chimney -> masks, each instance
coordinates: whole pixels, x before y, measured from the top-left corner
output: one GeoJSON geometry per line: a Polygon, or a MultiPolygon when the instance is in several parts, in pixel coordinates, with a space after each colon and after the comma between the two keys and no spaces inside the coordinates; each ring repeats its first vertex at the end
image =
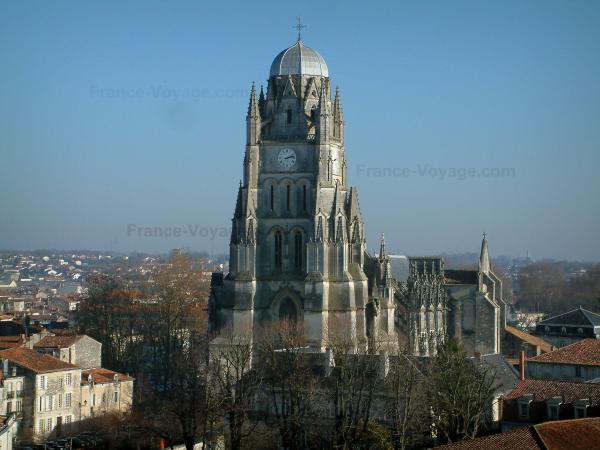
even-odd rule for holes
{"type": "Polygon", "coordinates": [[[521,349],[519,356],[519,365],[520,381],[524,381],[525,379],[525,351],[521,349]]]}

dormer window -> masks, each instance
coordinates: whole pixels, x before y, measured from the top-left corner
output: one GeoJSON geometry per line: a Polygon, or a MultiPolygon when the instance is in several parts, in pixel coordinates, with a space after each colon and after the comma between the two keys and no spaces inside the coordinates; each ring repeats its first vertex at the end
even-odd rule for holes
{"type": "Polygon", "coordinates": [[[518,408],[518,413],[519,419],[525,420],[529,419],[530,411],[530,404],[533,399],[533,395],[526,395],[519,398],[517,402],[518,408]]]}
{"type": "Polygon", "coordinates": [[[579,333],[577,334],[583,334],[583,329],[582,328],[578,328],[577,332],[579,333]]]}
{"type": "Polygon", "coordinates": [[[546,332],[544,333],[548,333],[550,332],[550,328],[549,326],[545,326],[544,331],[546,332]]]}
{"type": "Polygon", "coordinates": [[[574,402],[573,401],[574,413],[574,418],[578,419],[587,417],[587,410],[589,406],[590,402],[589,399],[581,399],[574,402]]]}
{"type": "Polygon", "coordinates": [[[566,326],[565,328],[564,325],[561,329],[561,334],[565,335],[567,332],[566,326]]]}
{"type": "Polygon", "coordinates": [[[547,412],[548,420],[559,420],[560,416],[560,406],[562,403],[562,397],[554,397],[546,401],[547,407],[547,412]]]}

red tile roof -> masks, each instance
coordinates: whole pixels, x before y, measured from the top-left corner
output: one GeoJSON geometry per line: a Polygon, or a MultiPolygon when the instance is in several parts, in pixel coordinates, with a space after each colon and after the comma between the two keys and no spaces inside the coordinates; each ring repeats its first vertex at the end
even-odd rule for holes
{"type": "Polygon", "coordinates": [[[600,438],[600,418],[587,418],[581,419],[545,422],[541,424],[497,434],[436,447],[437,449],[458,450],[488,450],[495,449],[518,450],[590,450],[599,448],[600,438]]]}
{"type": "Polygon", "coordinates": [[[540,347],[543,352],[547,353],[552,351],[552,345],[544,340],[538,337],[525,332],[518,329],[514,327],[506,325],[505,330],[506,332],[529,344],[540,347]]]}
{"type": "Polygon", "coordinates": [[[38,373],[42,373],[78,369],[78,366],[64,362],[56,358],[46,355],[41,354],[34,350],[23,347],[17,347],[1,351],[0,352],[0,359],[6,359],[20,366],[38,373]]]}
{"type": "Polygon", "coordinates": [[[592,366],[600,366],[600,340],[594,339],[585,339],[578,342],[544,354],[527,359],[532,362],[562,364],[572,364],[592,366]]]}
{"type": "Polygon", "coordinates": [[[34,345],[34,348],[65,348],[69,347],[78,341],[83,335],[62,335],[60,336],[46,336],[40,340],[37,344],[34,345]]]}
{"type": "Polygon", "coordinates": [[[443,445],[435,448],[442,450],[490,450],[494,449],[517,450],[538,450],[543,447],[539,446],[535,433],[531,428],[521,428],[507,432],[486,436],[470,440],[443,445]]]}
{"type": "Polygon", "coordinates": [[[546,422],[535,427],[538,434],[546,448],[552,450],[556,449],[581,450],[599,449],[600,445],[600,418],[588,418],[586,419],[581,419],[546,422]]]}
{"type": "Polygon", "coordinates": [[[23,343],[23,338],[20,336],[0,336],[0,350],[23,346],[24,341],[23,343]]]}
{"type": "Polygon", "coordinates": [[[113,382],[116,374],[119,381],[133,381],[134,379],[128,376],[108,369],[102,368],[97,368],[93,369],[86,370],[82,372],[82,384],[87,384],[90,375],[95,383],[102,383],[113,382]]]}
{"type": "Polygon", "coordinates": [[[589,398],[593,404],[600,404],[600,384],[590,383],[583,383],[548,380],[540,380],[528,379],[520,382],[510,393],[505,396],[506,399],[514,399],[529,394],[533,394],[536,401],[541,401],[549,399],[553,397],[564,396],[565,403],[571,403],[577,400],[589,398]]]}

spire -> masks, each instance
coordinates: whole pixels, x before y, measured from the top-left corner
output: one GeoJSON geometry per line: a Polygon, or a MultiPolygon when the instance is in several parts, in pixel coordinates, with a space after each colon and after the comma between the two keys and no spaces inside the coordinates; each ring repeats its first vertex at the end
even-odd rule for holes
{"type": "Polygon", "coordinates": [[[255,83],[253,81],[252,85],[247,115],[246,119],[247,125],[247,144],[250,145],[256,144],[260,139],[261,124],[261,120],[259,104],[257,99],[255,83]]]}
{"type": "Polygon", "coordinates": [[[339,86],[336,86],[335,96],[334,103],[334,115],[336,120],[343,121],[343,111],[341,105],[341,98],[339,86]]]}
{"type": "Polygon", "coordinates": [[[488,244],[486,236],[486,233],[483,233],[483,236],[480,256],[479,263],[479,272],[487,274],[490,270],[489,254],[488,249],[488,244]]]}
{"type": "MultiPolygon", "coordinates": [[[[256,94],[256,89],[255,82],[253,82],[252,85],[249,103],[248,109],[247,118],[252,119],[260,118],[259,107],[256,94]]],[[[261,90],[261,96],[262,94],[262,88],[261,90]]]]}
{"type": "Polygon", "coordinates": [[[379,258],[382,259],[386,256],[385,243],[384,233],[382,233],[381,236],[380,245],[379,258]]]}
{"type": "Polygon", "coordinates": [[[321,90],[318,107],[319,109],[319,115],[318,138],[319,142],[324,143],[329,141],[330,137],[330,102],[327,94],[326,83],[325,79],[322,79],[321,84],[321,90]]]}

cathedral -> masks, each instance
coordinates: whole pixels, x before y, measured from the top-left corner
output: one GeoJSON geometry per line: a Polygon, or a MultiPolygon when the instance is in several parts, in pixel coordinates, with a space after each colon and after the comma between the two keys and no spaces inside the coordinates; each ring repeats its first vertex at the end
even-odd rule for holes
{"type": "Polygon", "coordinates": [[[498,352],[504,312],[500,280],[491,272],[485,235],[478,271],[446,271],[442,258],[428,257],[402,258],[387,254],[382,236],[379,253],[372,256],[367,250],[357,188],[348,185],[346,156],[344,146],[344,120],[340,89],[332,86],[326,62],[318,52],[304,44],[299,35],[297,42],[277,55],[271,65],[266,91],[252,84],[246,120],[246,143],[243,164],[243,179],[239,185],[232,223],[228,274],[214,273],[211,282],[210,320],[213,333],[226,330],[235,335],[254,336],[263,324],[286,319],[301,324],[310,350],[325,352],[330,334],[340,329],[367,345],[381,339],[391,342],[401,342],[413,355],[434,356],[438,344],[447,336],[455,336],[467,343],[469,351],[486,354],[498,352]]]}

